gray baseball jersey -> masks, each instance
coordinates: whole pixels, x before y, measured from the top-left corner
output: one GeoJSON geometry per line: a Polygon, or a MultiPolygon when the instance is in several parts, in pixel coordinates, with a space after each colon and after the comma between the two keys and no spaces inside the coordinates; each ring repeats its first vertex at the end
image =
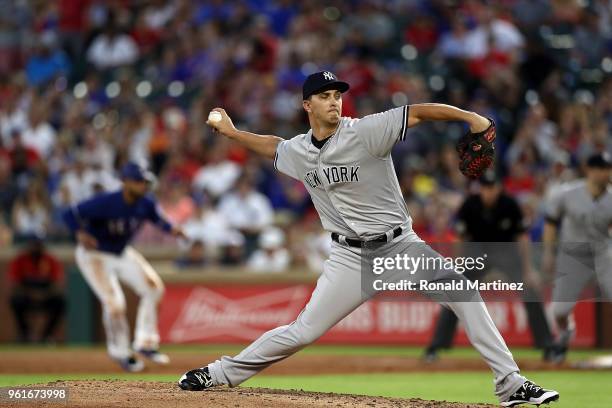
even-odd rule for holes
{"type": "Polygon", "coordinates": [[[553,287],[552,313],[556,316],[566,316],[572,311],[584,288],[591,280],[595,279],[601,291],[602,299],[612,300],[612,270],[610,266],[612,258],[612,240],[609,229],[612,225],[612,189],[609,189],[595,200],[589,191],[585,179],[563,185],[551,196],[546,204],[546,216],[549,221],[561,224],[559,237],[560,247],[557,254],[555,281],[553,287]]]}
{"type": "Polygon", "coordinates": [[[390,153],[395,143],[406,138],[408,105],[357,119],[343,117],[335,133],[320,150],[311,143],[312,130],[278,144],[275,160],[276,169],[304,183],[320,216],[324,228],[328,231],[354,238],[366,239],[381,235],[398,226],[409,224],[410,218],[397,179],[390,153]]]}
{"type": "Polygon", "coordinates": [[[612,189],[608,189],[602,196],[594,199],[588,189],[585,180],[579,180],[568,184],[551,196],[547,203],[546,213],[547,219],[556,223],[561,222],[559,241],[566,242],[602,244],[610,247],[612,243],[612,238],[610,234],[610,228],[612,224],[612,189]]]}

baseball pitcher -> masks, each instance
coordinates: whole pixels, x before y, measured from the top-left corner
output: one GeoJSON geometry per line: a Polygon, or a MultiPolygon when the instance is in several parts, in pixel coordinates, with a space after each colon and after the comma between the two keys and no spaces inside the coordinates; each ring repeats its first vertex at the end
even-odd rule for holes
{"type": "Polygon", "coordinates": [[[159,338],[157,326],[157,305],[162,296],[164,287],[160,278],[144,257],[128,244],[145,220],[150,221],[163,230],[176,236],[184,237],[180,229],[171,225],[159,212],[154,199],[146,194],[153,179],[154,175],[136,163],[127,163],[121,171],[123,185],[120,191],[100,194],[69,208],[64,214],[64,221],[75,234],[78,244],[76,250],[76,262],[85,279],[102,304],[108,354],[125,370],[131,372],[141,371],[144,367],[143,362],[136,358],[134,351],[158,364],[169,364],[168,356],[159,352],[159,338]],[[130,345],[130,336],[124,295],[120,286],[119,280],[130,286],[140,298],[133,345],[133,351],[130,345]]]}
{"type": "MultiPolygon", "coordinates": [[[[366,250],[373,244],[379,244],[386,253],[419,257],[423,252],[430,257],[441,257],[417,237],[411,226],[412,222],[402,196],[390,154],[393,146],[407,137],[409,128],[429,120],[456,120],[468,123],[473,135],[458,146],[462,172],[470,177],[478,177],[492,162],[495,128],[490,120],[474,113],[439,104],[422,104],[405,106],[357,119],[342,117],[342,93],[349,89],[349,85],[337,79],[333,73],[326,71],[310,75],[303,85],[303,107],[308,115],[311,130],[286,141],[277,136],[261,135],[237,130],[224,109],[215,109],[207,123],[220,133],[273,160],[277,170],[303,182],[310,195],[324,227],[331,235],[333,242],[332,250],[310,300],[294,322],[267,332],[236,356],[226,356],[201,368],[189,371],[180,378],[178,384],[183,390],[202,390],[219,385],[237,386],[270,365],[286,358],[313,342],[369,298],[363,295],[361,269],[366,250]]],[[[442,304],[452,310],[464,324],[469,338],[494,373],[496,393],[503,407],[524,403],[539,404],[558,399],[557,391],[544,389],[523,377],[504,341],[494,325],[478,292],[472,291],[470,301],[452,301],[456,294],[442,292],[442,304]]],[[[437,270],[428,275],[428,271],[418,271],[418,275],[431,281],[465,278],[451,270],[437,270]]]]}

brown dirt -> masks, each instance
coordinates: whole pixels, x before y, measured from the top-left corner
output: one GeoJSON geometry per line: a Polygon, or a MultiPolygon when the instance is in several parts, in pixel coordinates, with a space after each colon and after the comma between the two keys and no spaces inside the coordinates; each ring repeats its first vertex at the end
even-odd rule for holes
{"type": "MultiPolygon", "coordinates": [[[[328,407],[363,407],[378,408],[387,407],[428,408],[439,407],[444,408],[493,407],[489,405],[453,403],[415,399],[401,399],[320,393],[249,388],[216,388],[202,393],[181,391],[172,383],[146,382],[139,381],[137,372],[133,381],[56,381],[45,386],[69,387],[69,403],[38,402],[34,404],[20,402],[7,405],[0,400],[0,406],[21,408],[25,406],[60,407],[141,407],[154,408],[227,407],[284,408],[303,407],[307,408],[328,407]]],[[[384,356],[350,356],[298,354],[265,370],[261,375],[292,375],[362,373],[380,372],[457,371],[489,370],[484,362],[474,359],[443,358],[433,364],[427,364],[416,358],[384,356]]],[[[21,351],[1,353],[0,374],[48,373],[52,374],[121,373],[121,369],[102,350],[60,349],[21,351]]],[[[187,352],[172,352],[170,365],[157,366],[148,362],[145,374],[158,373],[175,374],[177,378],[188,369],[203,365],[218,358],[218,354],[187,352]]],[[[525,370],[559,369],[536,361],[523,361],[518,363],[525,370]]]]}
{"type": "MultiPolygon", "coordinates": [[[[167,408],[171,407],[190,408],[212,407],[229,408],[241,407],[248,408],[299,408],[336,407],[391,408],[486,408],[495,406],[486,404],[469,404],[434,401],[426,401],[418,399],[403,399],[324,393],[317,393],[293,390],[289,391],[254,388],[230,388],[222,387],[201,392],[180,391],[173,383],[128,381],[57,381],[44,385],[52,387],[67,387],[69,391],[68,403],[59,403],[43,402],[33,405],[27,404],[27,406],[48,407],[68,406],[73,407],[118,408],[140,408],[144,406],[148,408],[167,408]]],[[[11,408],[23,408],[24,402],[2,405],[11,408]]]]}
{"type": "MultiPolygon", "coordinates": [[[[432,364],[427,364],[416,358],[411,357],[318,355],[298,354],[266,369],[261,375],[283,375],[335,374],[376,372],[461,371],[489,370],[483,361],[476,359],[465,359],[444,357],[432,364]]],[[[117,364],[110,360],[103,350],[84,350],[50,349],[1,353],[0,373],[9,374],[44,373],[70,374],[87,373],[117,373],[122,371],[117,364]]],[[[166,366],[157,366],[153,364],[147,364],[146,373],[157,373],[174,374],[178,376],[189,369],[206,364],[219,358],[218,354],[183,352],[170,353],[171,363],[166,366]]],[[[539,361],[525,360],[518,363],[523,370],[559,370],[560,366],[552,366],[539,361]]]]}

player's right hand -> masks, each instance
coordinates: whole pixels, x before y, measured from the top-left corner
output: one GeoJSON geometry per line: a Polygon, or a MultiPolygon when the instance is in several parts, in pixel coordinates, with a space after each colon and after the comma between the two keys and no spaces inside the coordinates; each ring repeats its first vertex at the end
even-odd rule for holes
{"type": "Polygon", "coordinates": [[[231,136],[232,132],[236,130],[231,119],[227,114],[225,110],[217,107],[212,110],[221,113],[222,119],[219,121],[213,122],[209,120],[206,121],[206,124],[210,126],[215,130],[227,136],[231,136]]]}
{"type": "Polygon", "coordinates": [[[79,244],[86,248],[90,250],[95,249],[98,247],[98,243],[96,239],[91,235],[84,231],[78,231],[76,234],[76,238],[79,244]]]}

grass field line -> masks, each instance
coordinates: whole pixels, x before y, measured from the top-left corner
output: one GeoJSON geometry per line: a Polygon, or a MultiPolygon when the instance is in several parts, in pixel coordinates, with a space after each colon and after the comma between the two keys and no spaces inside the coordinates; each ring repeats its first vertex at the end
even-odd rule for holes
{"type": "MultiPolygon", "coordinates": [[[[424,347],[408,346],[356,346],[334,345],[313,345],[302,350],[299,354],[313,355],[384,356],[419,357],[423,354],[424,347]]],[[[185,345],[163,345],[162,349],[166,352],[177,353],[212,353],[233,355],[239,353],[246,345],[209,344],[203,345],[187,344],[185,345]]],[[[69,353],[74,350],[105,350],[102,345],[65,345],[49,346],[2,344],[0,348],[0,353],[26,353],[39,350],[44,351],[53,350],[57,352],[64,352],[69,353]]],[[[441,355],[460,358],[481,358],[473,347],[457,347],[450,350],[441,351],[441,355]]],[[[610,353],[610,350],[579,349],[572,349],[569,356],[572,361],[610,353]]],[[[530,348],[518,348],[510,348],[515,358],[520,359],[541,359],[541,351],[530,348]]]]}

